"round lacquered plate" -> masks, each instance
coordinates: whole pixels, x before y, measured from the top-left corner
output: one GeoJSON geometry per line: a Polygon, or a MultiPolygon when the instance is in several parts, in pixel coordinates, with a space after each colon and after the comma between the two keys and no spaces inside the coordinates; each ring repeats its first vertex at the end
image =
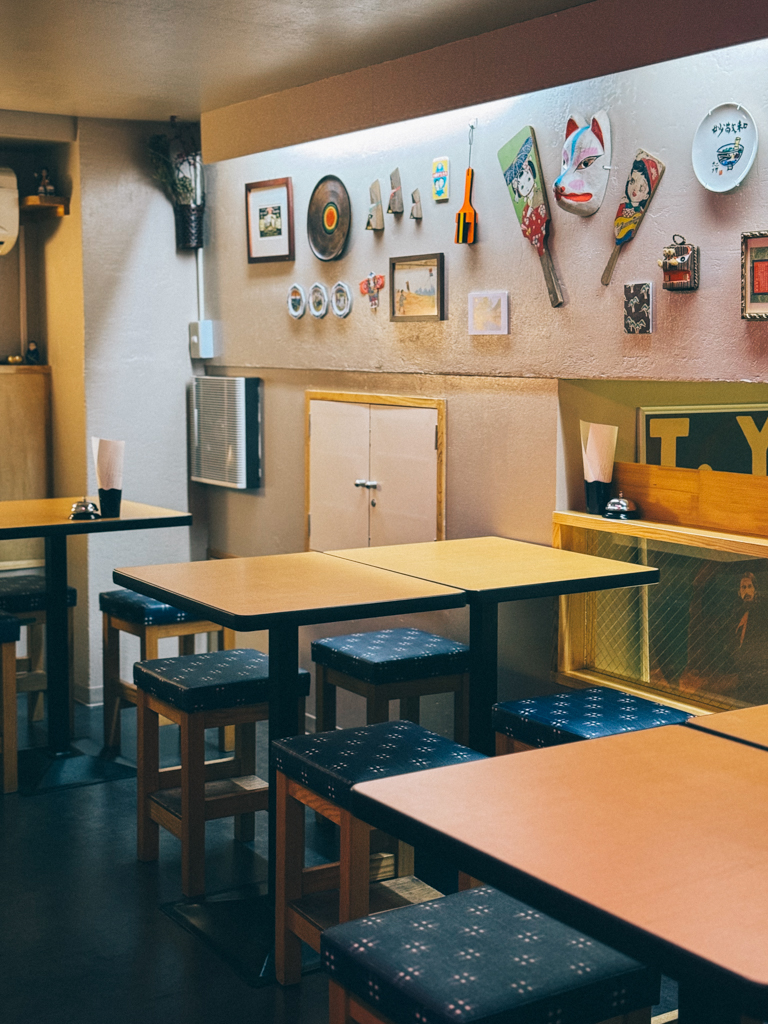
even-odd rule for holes
{"type": "Polygon", "coordinates": [[[728,192],[740,185],[752,166],[758,149],[758,131],[753,117],[744,107],[734,103],[724,103],[710,110],[700,123],[694,136],[692,151],[692,162],[695,175],[701,184],[710,191],[718,193],[728,192]]]}

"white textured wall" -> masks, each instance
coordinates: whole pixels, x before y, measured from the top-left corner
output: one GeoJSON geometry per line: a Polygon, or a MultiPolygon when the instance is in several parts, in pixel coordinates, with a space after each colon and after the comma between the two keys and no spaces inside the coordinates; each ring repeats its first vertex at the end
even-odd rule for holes
{"type": "MultiPolygon", "coordinates": [[[[187,323],[197,316],[194,254],[176,252],[172,206],[152,182],[146,156],[146,138],[162,126],[147,123],[82,119],[80,123],[85,319],[85,374],[88,444],[91,435],[126,440],[124,498],[179,510],[188,509],[186,450],[185,388],[193,370],[188,356],[187,323]]],[[[101,700],[101,627],[97,593],[113,587],[112,567],[185,560],[191,555],[189,528],[111,533],[89,538],[90,644],[90,702],[101,700]]],[[[89,449],[88,492],[95,493],[96,480],[89,449]]],[[[138,655],[138,647],[124,661],[124,674],[138,655]]]]}
{"type": "Polygon", "coordinates": [[[209,279],[212,314],[222,320],[223,362],[233,365],[347,368],[393,371],[504,374],[513,376],[765,380],[768,327],[740,320],[740,232],[765,227],[764,198],[768,166],[765,144],[742,188],[720,197],[704,191],[691,173],[690,145],[698,121],[712,106],[732,98],[746,105],[764,131],[768,84],[764,71],[768,42],[763,41],[477,107],[220,163],[210,177],[214,203],[211,233],[215,270],[209,279]],[[614,139],[613,172],[603,207],[587,220],[554,209],[553,255],[567,301],[563,309],[550,308],[537,257],[519,231],[495,153],[523,124],[534,124],[549,187],[558,171],[563,129],[570,109],[590,114],[603,107],[609,111],[614,139]],[[370,271],[388,272],[388,256],[436,251],[446,252],[449,320],[441,324],[391,325],[385,312],[372,317],[360,296],[348,321],[290,321],[284,307],[290,282],[331,284],[340,277],[353,286],[370,271]],[[250,265],[245,260],[244,182],[291,175],[295,191],[297,262],[250,265]],[[622,255],[609,289],[599,279],[612,248],[612,223],[631,161],[640,146],[659,156],[668,167],[639,234],[622,255]],[[315,183],[326,173],[337,173],[349,189],[353,210],[352,236],[344,259],[325,264],[314,258],[306,243],[305,222],[308,200],[315,183]],[[419,186],[424,202],[423,223],[387,216],[384,234],[364,231],[369,184],[377,175],[388,186],[388,173],[399,165],[405,192],[419,186]],[[702,247],[701,288],[694,294],[662,293],[656,259],[675,231],[702,247]],[[503,339],[468,337],[466,326],[466,292],[486,288],[509,289],[511,336],[503,339]],[[476,169],[474,203],[479,215],[479,241],[473,248],[453,245],[454,216],[461,202],[467,155],[467,122],[473,115],[479,118],[472,161],[476,169]],[[655,333],[649,337],[627,337],[622,330],[622,284],[649,279],[657,285],[655,333]],[[435,205],[428,194],[431,158],[445,154],[452,159],[452,197],[449,205],[435,205]]]}

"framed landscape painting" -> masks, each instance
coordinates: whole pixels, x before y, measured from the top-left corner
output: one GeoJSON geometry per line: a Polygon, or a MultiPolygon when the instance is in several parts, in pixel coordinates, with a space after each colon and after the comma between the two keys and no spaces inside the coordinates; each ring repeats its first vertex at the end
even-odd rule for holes
{"type": "Polygon", "coordinates": [[[248,259],[250,263],[274,261],[291,261],[295,260],[294,241],[292,178],[281,178],[245,184],[248,259]]]}
{"type": "Polygon", "coordinates": [[[412,321],[432,321],[444,319],[444,253],[395,258],[390,258],[390,320],[399,322],[412,321]]]}

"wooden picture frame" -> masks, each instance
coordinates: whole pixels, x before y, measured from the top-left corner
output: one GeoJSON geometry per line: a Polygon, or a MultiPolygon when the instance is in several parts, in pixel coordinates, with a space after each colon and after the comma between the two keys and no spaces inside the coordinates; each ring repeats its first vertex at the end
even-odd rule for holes
{"type": "Polygon", "coordinates": [[[741,319],[764,321],[768,320],[768,231],[741,233],[741,319]]]}
{"type": "Polygon", "coordinates": [[[444,253],[389,258],[390,276],[390,322],[410,322],[439,321],[444,319],[444,253]]]}
{"type": "Polygon", "coordinates": [[[292,179],[288,177],[248,183],[245,186],[247,245],[248,263],[281,261],[293,261],[295,257],[293,199],[292,179]]]}

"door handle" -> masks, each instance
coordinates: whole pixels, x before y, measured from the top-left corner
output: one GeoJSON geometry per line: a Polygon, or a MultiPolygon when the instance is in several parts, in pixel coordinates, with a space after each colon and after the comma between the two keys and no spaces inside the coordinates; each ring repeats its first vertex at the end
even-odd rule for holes
{"type": "Polygon", "coordinates": [[[355,488],[356,487],[366,487],[367,485],[367,481],[363,479],[357,479],[354,483],[355,488]]]}
{"type": "Polygon", "coordinates": [[[363,479],[359,479],[354,482],[354,487],[364,487],[368,489],[377,489],[378,485],[376,481],[368,481],[363,479]]]}

